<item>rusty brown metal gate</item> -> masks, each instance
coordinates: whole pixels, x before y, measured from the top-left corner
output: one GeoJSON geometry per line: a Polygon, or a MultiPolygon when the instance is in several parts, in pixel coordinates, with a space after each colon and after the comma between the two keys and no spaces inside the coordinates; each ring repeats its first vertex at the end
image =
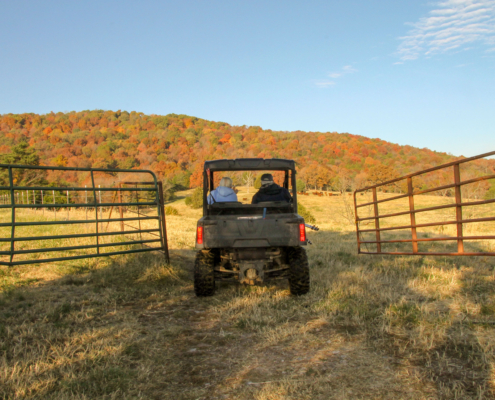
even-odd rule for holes
{"type": "MultiPolygon", "coordinates": [[[[495,256],[495,226],[490,226],[485,235],[465,234],[466,227],[474,224],[495,222],[495,198],[481,200],[464,195],[463,188],[495,179],[495,174],[486,174],[462,180],[461,166],[495,155],[495,152],[489,152],[478,156],[462,159],[354,191],[354,205],[357,237],[358,253],[365,254],[478,256],[495,256]],[[422,207],[417,206],[419,196],[434,192],[446,194],[443,200],[444,204],[422,207]],[[415,188],[414,181],[428,176],[432,177],[436,174],[445,181],[450,175],[451,183],[425,188],[415,188]],[[422,213],[436,212],[440,210],[451,210],[453,215],[448,220],[429,222],[417,222],[422,213]],[[463,217],[465,208],[485,206],[479,218],[463,217]],[[380,213],[380,206],[386,208],[386,204],[395,201],[401,211],[380,213]],[[441,242],[455,243],[455,248],[433,248],[441,242]],[[405,225],[403,220],[396,226],[388,221],[402,217],[409,219],[405,225]],[[482,250],[472,243],[489,243],[488,249],[482,250]],[[403,194],[395,195],[386,192],[400,187],[403,194]],[[455,227],[449,235],[442,234],[449,227],[455,227]],[[397,246],[394,250],[384,249],[384,246],[397,246]],[[387,234],[392,234],[400,237],[383,238],[387,234]],[[431,244],[427,251],[419,246],[431,244]],[[474,249],[465,249],[467,241],[474,249]],[[363,216],[364,210],[368,210],[368,216],[363,216]],[[369,196],[371,201],[367,201],[365,196],[369,196]],[[376,248],[370,250],[368,246],[376,248]],[[431,231],[424,232],[426,228],[431,231]],[[371,224],[372,228],[365,225],[371,224]]],[[[430,178],[434,181],[439,178],[430,178]]],[[[469,213],[473,214],[472,208],[469,213]]]]}

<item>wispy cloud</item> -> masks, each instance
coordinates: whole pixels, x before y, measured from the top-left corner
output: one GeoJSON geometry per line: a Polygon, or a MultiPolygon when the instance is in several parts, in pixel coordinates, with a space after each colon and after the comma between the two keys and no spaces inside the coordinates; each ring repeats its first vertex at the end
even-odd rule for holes
{"type": "Polygon", "coordinates": [[[402,61],[414,60],[421,56],[427,56],[454,51],[466,50],[471,45],[482,43],[488,51],[495,51],[495,0],[447,0],[435,3],[435,9],[430,11],[427,17],[420,18],[418,22],[411,24],[412,28],[406,36],[400,38],[401,43],[398,49],[398,55],[402,61]]]}
{"type": "Polygon", "coordinates": [[[357,69],[353,68],[351,65],[347,65],[342,68],[343,73],[352,73],[357,72],[357,69]]]}
{"type": "Polygon", "coordinates": [[[334,81],[324,80],[320,80],[318,81],[314,81],[314,84],[319,87],[327,87],[335,85],[335,83],[334,81]]]}
{"type": "MultiPolygon", "coordinates": [[[[328,77],[332,79],[337,79],[342,77],[343,75],[352,73],[357,72],[357,69],[356,69],[350,65],[345,65],[347,66],[342,67],[340,71],[332,72],[328,73],[328,77]]],[[[337,83],[333,80],[329,80],[326,79],[322,80],[318,80],[314,81],[314,84],[319,87],[327,87],[335,85],[337,83]]]]}

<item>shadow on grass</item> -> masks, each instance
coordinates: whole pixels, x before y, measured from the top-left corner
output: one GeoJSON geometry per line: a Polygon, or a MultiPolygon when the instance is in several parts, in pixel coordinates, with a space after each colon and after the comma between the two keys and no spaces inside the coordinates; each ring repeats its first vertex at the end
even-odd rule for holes
{"type": "MultiPolygon", "coordinates": [[[[62,277],[42,283],[13,284],[0,298],[0,398],[23,398],[204,398],[282,398],[315,399],[374,397],[387,398],[489,398],[492,355],[483,337],[493,335],[493,326],[488,323],[493,316],[493,270],[489,259],[373,256],[356,255],[355,234],[320,231],[310,237],[316,245],[308,249],[312,278],[312,290],[308,295],[296,298],[289,296],[286,282],[278,282],[260,287],[220,284],[214,297],[198,299],[194,296],[192,278],[193,250],[171,250],[172,266],[165,265],[161,256],[146,254],[96,260],[92,263],[57,266],[62,277]],[[473,305],[458,310],[459,304],[473,305]]],[[[30,266],[4,272],[7,281],[14,274],[23,282],[30,266]]]]}
{"type": "MultiPolygon", "coordinates": [[[[162,256],[150,253],[96,260],[83,265],[76,263],[67,265],[53,264],[49,266],[64,276],[29,287],[33,281],[15,281],[0,294],[0,399],[33,398],[162,398],[169,396],[179,399],[187,399],[213,390],[214,386],[204,385],[233,373],[225,361],[205,355],[204,349],[219,351],[225,356],[235,337],[227,332],[229,328],[214,311],[220,298],[233,295],[220,289],[218,297],[199,299],[194,296],[192,281],[192,263],[195,251],[189,250],[171,251],[172,265],[164,264],[162,256]]],[[[22,277],[32,266],[3,271],[6,278],[22,277]]],[[[239,347],[235,353],[242,358],[243,350],[239,347]]],[[[240,296],[250,291],[241,291],[240,296]]]]}
{"type": "MultiPolygon", "coordinates": [[[[493,272],[495,268],[495,259],[488,257],[376,256],[356,254],[355,233],[322,232],[317,243],[339,243],[338,247],[331,253],[333,263],[341,263],[349,267],[339,269],[340,279],[334,279],[339,283],[328,290],[327,300],[323,302],[332,315],[333,323],[351,334],[365,333],[370,345],[396,357],[404,364],[415,368],[422,380],[435,383],[438,398],[492,398],[495,392],[491,382],[493,357],[493,344],[495,316],[493,272]]],[[[325,251],[315,254],[313,264],[319,264],[324,268],[325,251]]],[[[445,244],[432,245],[431,251],[444,251],[445,244]]],[[[479,247],[473,251],[484,251],[479,247]]]]}

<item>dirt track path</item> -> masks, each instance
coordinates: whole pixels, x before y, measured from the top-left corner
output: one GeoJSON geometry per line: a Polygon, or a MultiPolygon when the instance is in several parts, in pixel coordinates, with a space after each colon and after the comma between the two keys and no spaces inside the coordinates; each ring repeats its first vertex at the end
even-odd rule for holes
{"type": "MultiPolygon", "coordinates": [[[[151,307],[145,311],[138,307],[132,310],[139,324],[148,353],[153,357],[145,363],[152,376],[145,392],[152,398],[161,399],[166,392],[173,399],[285,399],[408,398],[415,399],[427,395],[433,389],[412,385],[408,377],[401,377],[401,361],[392,357],[375,353],[366,348],[364,335],[350,334],[344,329],[335,329],[326,321],[310,314],[298,313],[285,321],[281,320],[272,327],[267,324],[251,325],[243,319],[236,318],[236,312],[225,312],[229,304],[235,308],[242,302],[244,308],[252,307],[260,298],[253,298],[253,293],[263,289],[221,284],[214,297],[203,299],[195,297],[191,285],[181,291],[180,298],[151,307]]],[[[183,257],[182,267],[192,280],[192,258],[183,257]]],[[[287,292],[286,284],[271,288],[268,297],[287,292]]],[[[282,298],[291,302],[296,302],[285,293],[282,298]]],[[[253,308],[251,312],[259,312],[253,308]]]]}

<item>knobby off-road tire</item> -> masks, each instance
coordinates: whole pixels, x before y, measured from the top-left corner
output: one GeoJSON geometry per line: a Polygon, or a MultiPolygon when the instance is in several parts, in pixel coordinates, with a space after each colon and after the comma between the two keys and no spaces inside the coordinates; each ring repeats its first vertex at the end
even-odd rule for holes
{"type": "Polygon", "coordinates": [[[212,296],[215,291],[214,266],[214,252],[206,250],[202,250],[197,253],[195,261],[194,270],[194,286],[195,294],[200,297],[208,296],[212,296]]]}
{"type": "Polygon", "coordinates": [[[289,250],[288,259],[290,268],[289,271],[289,285],[291,294],[297,296],[307,294],[310,289],[310,277],[309,266],[306,252],[304,248],[300,247],[294,247],[289,250]]]}

